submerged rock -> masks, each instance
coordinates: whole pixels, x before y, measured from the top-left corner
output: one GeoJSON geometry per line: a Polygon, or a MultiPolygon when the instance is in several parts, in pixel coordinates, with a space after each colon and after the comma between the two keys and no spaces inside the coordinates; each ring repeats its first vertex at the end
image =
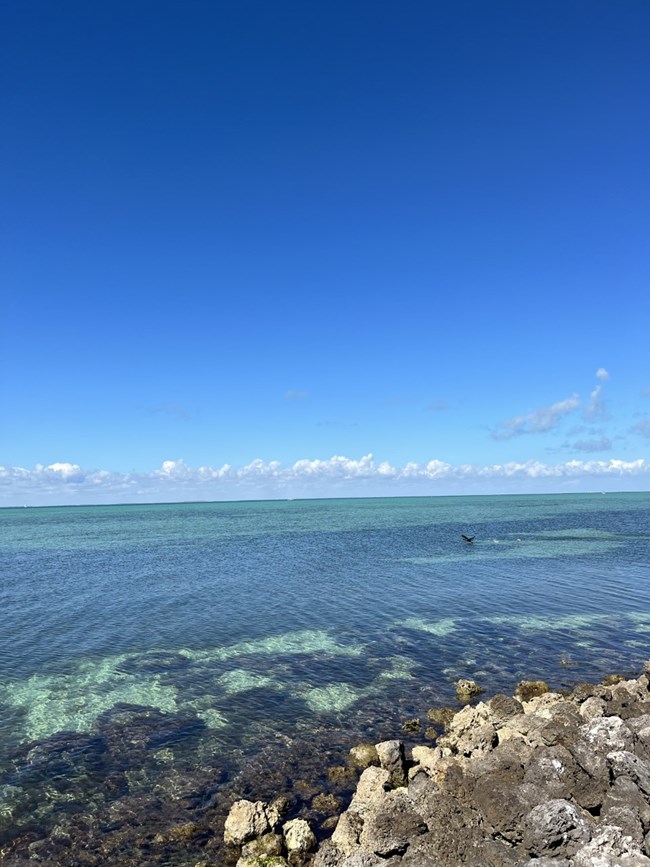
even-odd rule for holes
{"type": "Polygon", "coordinates": [[[534,698],[538,697],[549,692],[549,688],[546,682],[541,680],[535,681],[528,681],[524,680],[519,683],[515,690],[515,697],[523,702],[527,702],[534,698]]]}
{"type": "Polygon", "coordinates": [[[359,744],[351,748],[349,753],[350,757],[350,764],[354,767],[363,770],[371,765],[375,765],[379,763],[379,758],[377,750],[374,744],[368,743],[359,744]]]}
{"type": "Polygon", "coordinates": [[[461,678],[456,683],[456,696],[461,701],[468,701],[482,692],[481,687],[474,680],[461,678]]]}

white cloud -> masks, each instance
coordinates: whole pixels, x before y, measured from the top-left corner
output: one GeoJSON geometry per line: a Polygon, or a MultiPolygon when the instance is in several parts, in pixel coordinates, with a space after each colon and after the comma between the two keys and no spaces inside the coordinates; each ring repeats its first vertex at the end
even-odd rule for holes
{"type": "MultiPolygon", "coordinates": [[[[609,489],[647,490],[650,485],[650,461],[640,458],[636,460],[573,460],[558,464],[548,464],[535,460],[486,465],[468,464],[455,465],[436,459],[423,463],[409,462],[400,467],[367,455],[357,459],[336,455],[328,459],[301,459],[289,465],[257,459],[237,469],[229,465],[192,467],[181,460],[167,460],[151,472],[121,473],[104,470],[85,470],[73,463],[55,463],[48,466],[38,465],[31,470],[19,467],[0,467],[0,505],[35,505],[85,503],[168,502],[187,500],[216,500],[300,497],[420,495],[513,492],[530,493],[547,491],[609,489]]],[[[589,445],[580,450],[592,450],[589,445]]]]}
{"type": "Polygon", "coordinates": [[[607,381],[611,378],[609,372],[605,369],[601,367],[596,372],[596,377],[602,381],[607,381]]]}
{"type": "Polygon", "coordinates": [[[591,391],[588,404],[584,412],[584,417],[591,421],[595,421],[599,419],[604,419],[608,417],[604,402],[601,396],[602,386],[598,385],[591,391]]]}
{"type": "Polygon", "coordinates": [[[580,404],[580,397],[575,394],[565,400],[557,402],[549,406],[539,408],[527,414],[513,417],[500,422],[496,431],[492,433],[493,438],[503,440],[526,434],[544,433],[554,429],[566,415],[576,410],[580,404]]]}

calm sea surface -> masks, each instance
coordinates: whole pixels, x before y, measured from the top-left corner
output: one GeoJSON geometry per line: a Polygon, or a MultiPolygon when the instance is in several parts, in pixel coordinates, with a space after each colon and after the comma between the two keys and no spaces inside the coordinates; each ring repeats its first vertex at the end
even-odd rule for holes
{"type": "MultiPolygon", "coordinates": [[[[156,774],[144,779],[108,737],[136,709],[165,735],[144,737],[164,775],[176,764],[218,753],[228,775],[275,737],[292,738],[326,730],[369,735],[433,706],[453,703],[454,681],[463,675],[476,679],[488,692],[512,690],[519,679],[544,677],[555,688],[615,671],[636,671],[650,654],[650,494],[375,499],[9,509],[0,510],[0,816],[47,815],[42,802],[52,762],[25,770],[34,742],[47,745],[73,735],[103,738],[130,787],[145,790],[156,774]],[[461,532],[477,536],[471,545],[462,541],[461,532]]],[[[59,802],[49,786],[48,805],[59,802]]]]}

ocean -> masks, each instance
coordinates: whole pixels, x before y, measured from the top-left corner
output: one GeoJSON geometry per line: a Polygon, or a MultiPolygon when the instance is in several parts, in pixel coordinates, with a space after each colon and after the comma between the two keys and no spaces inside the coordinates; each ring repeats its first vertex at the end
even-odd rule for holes
{"type": "MultiPolygon", "coordinates": [[[[163,826],[225,810],[234,796],[269,797],[280,787],[292,788],[294,813],[318,818],[313,799],[320,793],[344,792],[346,784],[327,776],[325,765],[343,766],[351,743],[400,735],[427,742],[426,709],[457,704],[453,685],[460,676],[475,679],[487,694],[512,691],[520,679],[545,679],[555,690],[614,672],[637,672],[650,654],[650,493],[361,499],[3,509],[0,518],[0,851],[16,857],[34,852],[62,864],[98,864],[120,854],[127,863],[183,863],[178,845],[168,841],[143,855],[142,840],[115,816],[125,804],[163,826]],[[87,860],[73,861],[83,838],[87,860]]],[[[210,849],[209,836],[195,839],[196,851],[210,849]]]]}

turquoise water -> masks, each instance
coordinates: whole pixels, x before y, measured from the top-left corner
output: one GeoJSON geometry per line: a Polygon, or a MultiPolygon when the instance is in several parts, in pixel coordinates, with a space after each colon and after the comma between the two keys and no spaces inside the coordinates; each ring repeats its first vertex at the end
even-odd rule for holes
{"type": "Polygon", "coordinates": [[[1,543],[0,718],[0,816],[45,810],[38,799],[52,767],[46,762],[37,775],[24,774],[28,749],[76,734],[100,739],[132,787],[147,788],[110,736],[134,707],[139,707],[162,774],[217,751],[228,774],[277,736],[291,738],[326,729],[356,735],[453,701],[453,683],[460,675],[476,678],[487,691],[512,690],[518,679],[541,676],[557,687],[620,670],[636,670],[650,654],[650,494],[422,498],[11,509],[0,510],[1,543]],[[460,533],[477,534],[471,546],[462,541],[460,533]]]}

